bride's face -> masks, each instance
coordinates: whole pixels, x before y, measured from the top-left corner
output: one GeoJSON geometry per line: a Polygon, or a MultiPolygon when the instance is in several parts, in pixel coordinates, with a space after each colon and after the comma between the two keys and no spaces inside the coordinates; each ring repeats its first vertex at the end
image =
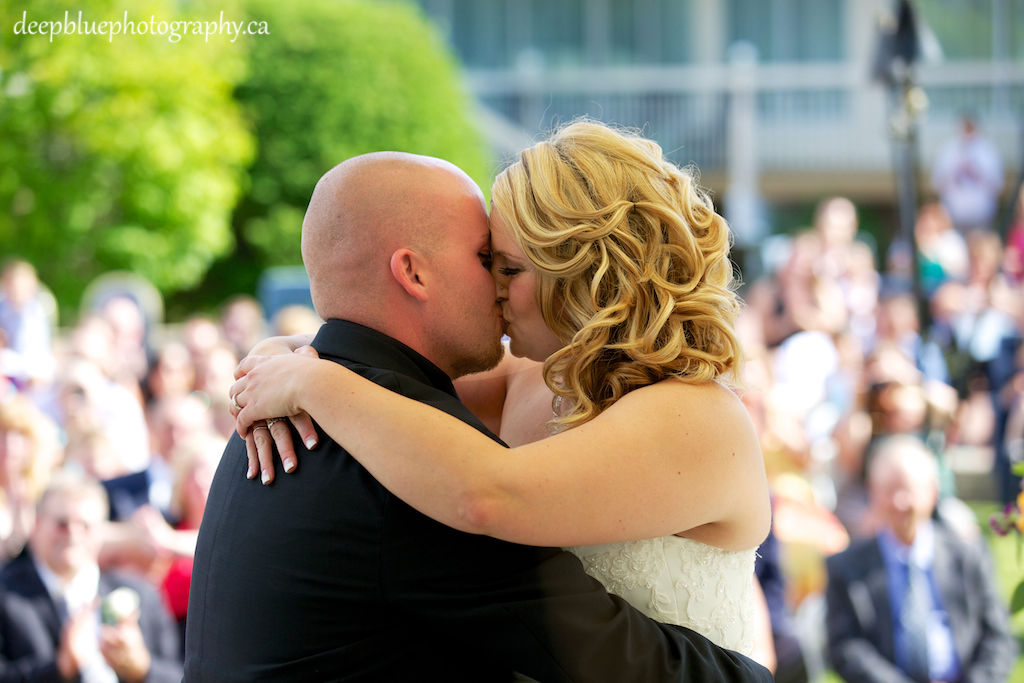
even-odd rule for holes
{"type": "Polygon", "coordinates": [[[496,209],[492,209],[490,216],[491,242],[493,255],[492,275],[495,279],[498,301],[502,309],[502,330],[511,340],[510,351],[515,356],[542,362],[563,345],[545,323],[537,300],[535,271],[532,264],[511,236],[509,227],[496,209]]]}

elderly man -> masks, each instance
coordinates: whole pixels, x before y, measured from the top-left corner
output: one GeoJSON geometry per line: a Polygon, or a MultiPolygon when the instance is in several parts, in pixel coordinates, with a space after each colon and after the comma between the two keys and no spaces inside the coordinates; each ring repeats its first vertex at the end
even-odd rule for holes
{"type": "Polygon", "coordinates": [[[871,510],[881,527],[875,537],[859,542],[828,560],[827,621],[829,652],[835,671],[848,683],[888,682],[898,683],[942,681],[970,683],[998,683],[1005,681],[1016,659],[1016,645],[1009,629],[1006,609],[996,587],[984,549],[966,544],[932,517],[938,497],[936,461],[933,455],[917,437],[902,435],[887,438],[876,451],[870,465],[868,483],[871,510]]]}
{"type": "MultiPolygon", "coordinates": [[[[100,570],[97,563],[108,511],[105,490],[95,482],[62,477],[56,479],[42,496],[27,551],[7,565],[0,575],[0,681],[65,681],[147,683],[179,682],[182,673],[176,629],[155,591],[142,581],[100,570]],[[136,609],[101,624],[99,603],[116,589],[131,588],[140,601],[136,609]]],[[[107,606],[106,614],[117,614],[107,606]]]]}
{"type": "MultiPolygon", "coordinates": [[[[301,469],[267,487],[245,478],[246,446],[237,436],[229,443],[211,489],[197,547],[186,637],[186,681],[288,680],[293,681],[509,681],[516,670],[542,681],[771,681],[770,674],[750,660],[718,648],[694,632],[649,621],[584,574],[577,559],[558,550],[526,547],[455,531],[420,514],[387,491],[339,446],[322,434],[315,454],[305,453],[301,469]]],[[[501,357],[499,312],[490,272],[489,232],[482,193],[469,177],[447,162],[408,154],[378,153],[350,159],[326,174],[316,186],[303,224],[302,251],[317,312],[326,322],[312,343],[322,357],[338,362],[379,384],[455,416],[496,439],[460,402],[450,379],[493,367],[501,357]]]]}

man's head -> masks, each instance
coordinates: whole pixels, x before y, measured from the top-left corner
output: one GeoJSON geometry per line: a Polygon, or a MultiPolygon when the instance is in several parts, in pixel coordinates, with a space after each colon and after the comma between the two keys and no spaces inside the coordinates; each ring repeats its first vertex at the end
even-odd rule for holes
{"type": "Polygon", "coordinates": [[[855,205],[848,199],[844,197],[834,197],[821,201],[815,210],[814,226],[821,238],[825,248],[849,246],[853,241],[858,230],[858,220],[855,205]]]}
{"type": "Polygon", "coordinates": [[[876,450],[868,470],[868,483],[871,505],[880,523],[891,530],[895,536],[908,545],[914,542],[919,524],[931,517],[938,500],[938,471],[935,456],[919,438],[909,435],[898,435],[885,438],[876,450]]]}
{"type": "Polygon", "coordinates": [[[35,268],[30,263],[17,259],[12,259],[5,262],[0,271],[0,290],[9,303],[17,310],[21,310],[24,305],[37,295],[39,289],[39,285],[35,268]]]}
{"type": "Polygon", "coordinates": [[[148,415],[151,438],[151,449],[162,456],[165,460],[169,460],[174,450],[181,444],[197,435],[213,431],[213,422],[209,410],[197,397],[187,394],[173,394],[161,398],[150,410],[148,415]]]}
{"type": "Polygon", "coordinates": [[[379,152],[348,159],[323,176],[314,191],[302,227],[302,255],[310,280],[314,306],[322,319],[337,318],[363,324],[409,345],[454,377],[490,368],[501,358],[499,311],[493,282],[489,274],[490,248],[485,204],[479,188],[462,170],[440,159],[396,152],[379,152]]]}
{"type": "Polygon", "coordinates": [[[72,579],[85,565],[97,563],[102,544],[104,527],[108,516],[108,502],[105,490],[99,483],[85,479],[79,479],[65,475],[56,477],[41,497],[37,510],[36,522],[29,541],[32,552],[35,558],[64,580],[72,579]]]}

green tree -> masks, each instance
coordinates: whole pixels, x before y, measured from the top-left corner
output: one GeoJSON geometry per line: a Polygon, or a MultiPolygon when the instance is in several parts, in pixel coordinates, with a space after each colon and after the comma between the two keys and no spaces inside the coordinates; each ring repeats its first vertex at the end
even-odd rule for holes
{"type": "Polygon", "coordinates": [[[372,151],[399,150],[441,157],[459,165],[480,183],[489,182],[481,138],[468,119],[469,104],[450,51],[416,6],[404,3],[345,0],[309,0],[299,3],[282,3],[275,0],[250,0],[246,6],[252,19],[267,22],[271,33],[252,42],[248,75],[235,93],[254,123],[259,151],[250,173],[250,189],[235,211],[234,222],[239,250],[229,258],[215,265],[203,287],[203,297],[212,303],[235,291],[253,291],[259,274],[266,266],[302,263],[299,250],[301,220],[314,185],[323,173],[347,158],[372,151]]]}
{"type": "Polygon", "coordinates": [[[202,2],[188,3],[188,15],[175,0],[86,0],[75,4],[53,0],[35,0],[29,5],[4,2],[0,9],[0,254],[16,254],[32,260],[66,312],[74,310],[84,284],[102,271],[125,268],[150,279],[164,294],[193,286],[202,279],[211,263],[234,247],[230,217],[239,195],[245,167],[253,156],[253,140],[232,96],[233,83],[244,75],[244,46],[224,36],[183,35],[178,41],[169,35],[77,35],[64,28],[55,36],[14,34],[18,21],[65,21],[76,22],[81,10],[84,22],[124,20],[147,22],[215,18],[226,3],[213,7],[202,2]]]}

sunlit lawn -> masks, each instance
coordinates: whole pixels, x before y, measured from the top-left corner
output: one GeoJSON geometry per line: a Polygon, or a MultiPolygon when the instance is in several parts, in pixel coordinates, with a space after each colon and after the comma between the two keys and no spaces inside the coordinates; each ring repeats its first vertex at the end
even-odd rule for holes
{"type": "MultiPolygon", "coordinates": [[[[995,503],[970,503],[983,528],[994,559],[998,581],[1007,604],[1015,588],[1024,578],[1024,556],[1018,562],[1018,540],[1016,536],[1000,537],[992,533],[988,525],[988,517],[1000,507],[995,503]]],[[[1022,645],[1022,651],[1024,651],[1024,610],[1012,617],[1011,623],[1013,631],[1022,645]]],[[[1009,680],[1013,683],[1024,683],[1024,657],[1018,657],[1017,664],[1009,680]]]]}

